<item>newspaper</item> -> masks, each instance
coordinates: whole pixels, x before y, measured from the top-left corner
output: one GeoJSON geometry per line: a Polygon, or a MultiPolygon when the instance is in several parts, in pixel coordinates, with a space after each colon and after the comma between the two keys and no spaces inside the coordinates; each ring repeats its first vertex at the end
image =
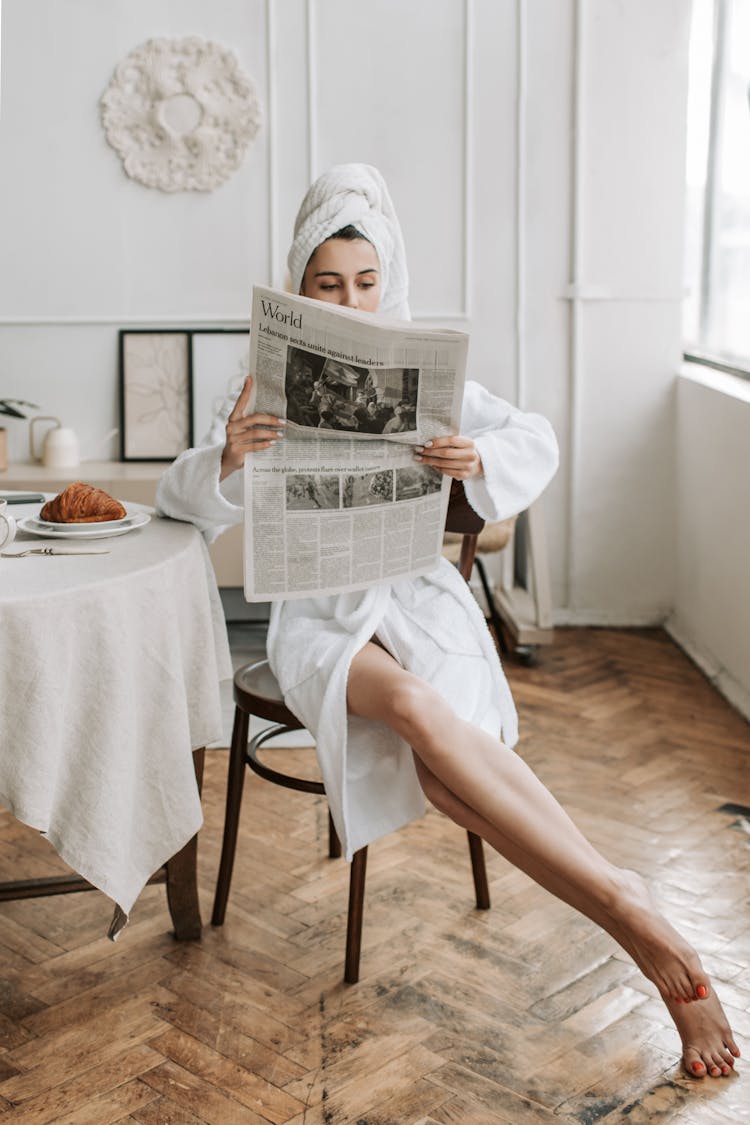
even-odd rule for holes
{"type": "Polygon", "coordinates": [[[469,336],[459,331],[428,328],[256,286],[253,291],[249,368],[256,381],[248,410],[286,418],[285,437],[267,450],[245,459],[245,525],[244,556],[245,596],[248,601],[265,601],[357,591],[375,583],[428,573],[439,563],[451,478],[415,461],[413,447],[437,436],[458,433],[469,336]]]}

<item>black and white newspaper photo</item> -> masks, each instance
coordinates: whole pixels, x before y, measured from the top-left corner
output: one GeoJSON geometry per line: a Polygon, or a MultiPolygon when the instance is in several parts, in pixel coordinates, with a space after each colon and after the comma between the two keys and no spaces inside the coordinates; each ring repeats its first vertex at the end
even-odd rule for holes
{"type": "Polygon", "coordinates": [[[256,381],[249,409],[286,419],[285,438],[259,456],[245,461],[245,502],[254,534],[245,537],[245,595],[249,602],[359,590],[377,582],[427,573],[438,563],[450,487],[449,478],[414,461],[413,446],[458,431],[468,343],[465,333],[372,316],[266,288],[254,288],[249,364],[256,381]]]}

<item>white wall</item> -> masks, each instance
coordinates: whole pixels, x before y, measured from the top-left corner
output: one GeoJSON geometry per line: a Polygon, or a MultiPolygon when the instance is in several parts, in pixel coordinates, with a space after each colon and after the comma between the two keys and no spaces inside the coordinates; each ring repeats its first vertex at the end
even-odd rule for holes
{"type": "Polygon", "coordinates": [[[688,650],[727,697],[749,718],[750,714],[750,466],[750,384],[723,373],[687,364],[678,385],[677,496],[678,519],[676,600],[674,614],[669,623],[670,632],[688,650]]]}
{"type": "MultiPolygon", "coordinates": [[[[117,421],[116,329],[130,324],[230,324],[245,320],[251,282],[282,282],[284,255],[296,205],[311,177],[336,160],[367,160],[383,169],[400,213],[410,254],[413,311],[471,331],[470,373],[503,396],[549,415],[560,437],[564,465],[545,498],[557,619],[633,623],[662,620],[671,604],[674,580],[672,375],[678,355],[688,0],[425,0],[127,0],[7,0],[3,7],[2,114],[0,118],[0,395],[27,397],[78,428],[86,456],[115,455],[116,442],[100,443],[117,421]],[[233,48],[259,88],[267,122],[236,176],[212,194],[163,195],[128,180],[99,127],[97,102],[118,60],[147,37],[199,34],[233,48]]],[[[10,423],[11,456],[26,457],[26,425],[10,423]]]]}

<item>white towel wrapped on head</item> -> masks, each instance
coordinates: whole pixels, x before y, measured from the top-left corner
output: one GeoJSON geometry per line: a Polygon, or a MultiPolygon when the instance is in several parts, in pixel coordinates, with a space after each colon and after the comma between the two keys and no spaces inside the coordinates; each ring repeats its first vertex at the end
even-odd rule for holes
{"type": "Polygon", "coordinates": [[[382,314],[410,320],[408,301],[408,273],[402,232],[385,181],[377,168],[364,164],[351,163],[336,165],[317,179],[309,189],[302,202],[294,225],[294,240],[287,257],[292,291],[299,294],[306,265],[318,246],[344,227],[352,225],[375,246],[380,265],[382,294],[379,309],[382,314]]]}

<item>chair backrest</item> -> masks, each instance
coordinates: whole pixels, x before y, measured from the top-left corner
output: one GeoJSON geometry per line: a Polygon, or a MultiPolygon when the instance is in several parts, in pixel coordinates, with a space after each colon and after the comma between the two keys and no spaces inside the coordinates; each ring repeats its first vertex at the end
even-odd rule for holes
{"type": "Polygon", "coordinates": [[[452,480],[446,518],[445,531],[464,534],[479,534],[485,526],[485,521],[470,505],[465,493],[463,481],[452,480]]]}
{"type": "Polygon", "coordinates": [[[465,534],[462,539],[460,555],[458,565],[459,572],[467,583],[470,581],[475,559],[478,538],[478,534],[465,534]]]}
{"type": "Polygon", "coordinates": [[[462,534],[461,550],[458,565],[459,572],[468,583],[471,576],[476,552],[478,535],[484,526],[485,522],[468,503],[462,482],[454,480],[451,485],[451,491],[446,518],[445,531],[462,534]]]}

